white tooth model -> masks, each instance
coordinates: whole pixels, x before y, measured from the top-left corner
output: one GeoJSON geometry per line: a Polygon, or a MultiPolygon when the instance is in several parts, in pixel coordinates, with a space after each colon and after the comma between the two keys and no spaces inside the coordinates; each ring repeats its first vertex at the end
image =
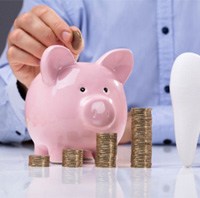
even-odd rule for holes
{"type": "Polygon", "coordinates": [[[170,86],[170,90],[174,115],[175,134],[177,147],[179,155],[184,165],[187,167],[191,166],[194,159],[197,144],[200,131],[200,56],[194,53],[184,53],[177,57],[174,63],[171,73],[170,86]]]}

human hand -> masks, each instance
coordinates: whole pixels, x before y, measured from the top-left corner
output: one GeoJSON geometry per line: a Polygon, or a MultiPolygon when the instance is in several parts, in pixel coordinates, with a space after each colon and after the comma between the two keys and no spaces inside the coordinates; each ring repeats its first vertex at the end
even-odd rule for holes
{"type": "Polygon", "coordinates": [[[129,112],[127,116],[129,116],[127,118],[127,122],[125,130],[123,135],[119,143],[122,144],[128,143],[131,142],[131,134],[132,122],[131,113],[129,112]]]}
{"type": "Polygon", "coordinates": [[[74,26],[70,26],[62,19],[50,8],[46,6],[41,5],[35,7],[30,11],[16,18],[14,24],[13,31],[9,34],[8,41],[8,50],[7,54],[9,62],[14,74],[19,81],[27,88],[29,87],[32,81],[40,71],[40,60],[43,53],[46,48],[52,45],[56,45],[57,44],[66,46],[72,53],[76,59],[77,59],[84,46],[84,42],[82,38],[80,30],[74,26]]]}

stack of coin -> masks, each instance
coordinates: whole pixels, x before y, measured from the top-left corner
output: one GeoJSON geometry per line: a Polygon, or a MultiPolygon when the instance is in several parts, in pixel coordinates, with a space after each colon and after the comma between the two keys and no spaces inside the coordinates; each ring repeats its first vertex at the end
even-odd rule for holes
{"type": "Polygon", "coordinates": [[[117,134],[115,133],[98,133],[96,137],[96,152],[95,163],[97,167],[116,167],[116,163],[117,147],[117,134]]]}
{"type": "Polygon", "coordinates": [[[131,149],[131,167],[142,168],[149,168],[151,167],[152,149],[152,120],[151,109],[149,108],[132,108],[131,111],[132,122],[131,133],[132,144],[131,149]]]}
{"type": "Polygon", "coordinates": [[[83,163],[83,150],[73,149],[65,149],[63,150],[62,165],[64,167],[82,167],[83,163]]]}
{"type": "Polygon", "coordinates": [[[49,167],[50,159],[49,161],[49,156],[34,155],[30,155],[29,158],[29,166],[36,167],[49,167]]]}

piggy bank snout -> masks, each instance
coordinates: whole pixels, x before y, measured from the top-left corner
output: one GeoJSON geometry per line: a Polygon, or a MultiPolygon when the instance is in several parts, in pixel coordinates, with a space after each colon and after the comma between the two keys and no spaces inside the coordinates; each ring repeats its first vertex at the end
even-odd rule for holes
{"type": "Polygon", "coordinates": [[[97,127],[105,127],[109,125],[114,121],[115,117],[115,112],[113,104],[109,100],[109,99],[90,99],[86,104],[83,111],[84,111],[84,121],[88,124],[97,127]]]}

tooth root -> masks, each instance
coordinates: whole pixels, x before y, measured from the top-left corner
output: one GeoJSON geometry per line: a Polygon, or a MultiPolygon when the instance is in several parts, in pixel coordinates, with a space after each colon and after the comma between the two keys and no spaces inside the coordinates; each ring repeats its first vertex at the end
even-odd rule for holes
{"type": "MultiPolygon", "coordinates": [[[[175,130],[176,142],[179,155],[184,165],[187,167],[191,166],[195,155],[195,152],[199,134],[199,125],[196,124],[200,121],[196,118],[192,118],[194,117],[194,114],[190,113],[193,108],[190,108],[188,111],[188,108],[184,108],[183,106],[188,104],[184,104],[182,107],[180,104],[179,108],[182,108],[181,111],[177,112],[177,109],[173,110],[177,113],[174,113],[175,121],[175,130]]],[[[200,118],[200,115],[197,116],[200,118]]]]}
{"type": "Polygon", "coordinates": [[[170,83],[170,89],[174,114],[174,120],[176,141],[178,152],[181,159],[183,163],[186,167],[191,166],[193,161],[197,144],[199,134],[200,130],[200,56],[196,54],[192,53],[184,53],[179,56],[175,61],[172,69],[170,83]]]}

